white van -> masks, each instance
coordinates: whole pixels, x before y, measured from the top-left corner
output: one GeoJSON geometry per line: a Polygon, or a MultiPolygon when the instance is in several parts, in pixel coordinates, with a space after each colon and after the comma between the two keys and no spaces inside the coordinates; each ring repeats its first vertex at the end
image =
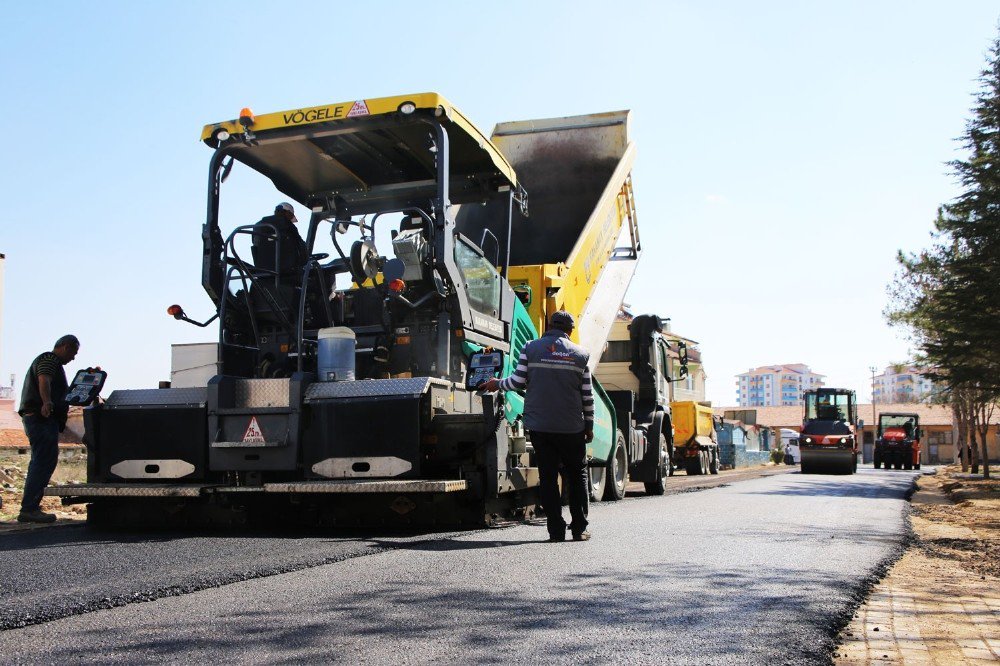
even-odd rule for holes
{"type": "Polygon", "coordinates": [[[784,457],[784,463],[790,465],[796,465],[801,463],[801,456],[799,446],[799,432],[791,429],[782,428],[780,431],[782,446],[785,452],[784,457]]]}

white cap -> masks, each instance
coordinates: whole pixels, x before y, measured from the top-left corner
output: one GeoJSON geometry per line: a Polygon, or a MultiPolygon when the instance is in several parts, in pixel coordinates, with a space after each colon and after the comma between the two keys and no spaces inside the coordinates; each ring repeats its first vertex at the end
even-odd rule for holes
{"type": "Polygon", "coordinates": [[[292,222],[297,222],[297,218],[296,218],[292,204],[285,202],[280,202],[275,208],[275,213],[282,210],[291,213],[291,218],[292,222]]]}

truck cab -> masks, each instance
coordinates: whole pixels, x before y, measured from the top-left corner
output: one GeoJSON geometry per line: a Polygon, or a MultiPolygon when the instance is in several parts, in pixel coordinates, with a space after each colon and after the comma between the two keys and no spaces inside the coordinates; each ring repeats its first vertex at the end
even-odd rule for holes
{"type": "Polygon", "coordinates": [[[920,442],[922,433],[919,424],[919,416],[914,413],[881,413],[878,420],[873,460],[874,468],[878,469],[884,465],[886,469],[920,469],[920,459],[921,451],[920,442]]]}

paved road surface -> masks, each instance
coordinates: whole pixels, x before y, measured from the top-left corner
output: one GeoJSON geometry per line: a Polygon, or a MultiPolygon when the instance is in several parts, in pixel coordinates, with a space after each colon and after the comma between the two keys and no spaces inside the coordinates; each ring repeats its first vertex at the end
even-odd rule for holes
{"type": "Polygon", "coordinates": [[[872,572],[897,553],[905,535],[905,496],[915,474],[865,469],[855,477],[776,475],[700,491],[597,505],[591,515],[594,540],[584,543],[546,544],[541,525],[417,537],[166,537],[95,537],[79,527],[8,535],[0,539],[0,619],[6,626],[47,616],[64,618],[0,632],[0,654],[13,662],[71,661],[231,660],[257,662],[316,660],[379,663],[444,661],[597,663],[624,662],[771,664],[826,661],[832,632],[872,572]],[[65,614],[149,598],[158,600],[72,615],[65,614]],[[64,569],[63,584],[53,579],[53,570],[64,569]]]}

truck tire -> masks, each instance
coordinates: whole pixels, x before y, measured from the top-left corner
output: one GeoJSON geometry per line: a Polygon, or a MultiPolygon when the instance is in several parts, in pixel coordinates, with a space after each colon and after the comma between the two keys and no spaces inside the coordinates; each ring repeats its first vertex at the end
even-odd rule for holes
{"type": "Polygon", "coordinates": [[[624,498],[628,477],[628,456],[623,435],[619,429],[617,433],[616,441],[606,466],[606,481],[603,499],[609,501],[617,501],[624,498]]]}
{"type": "Polygon", "coordinates": [[[709,470],[710,474],[715,475],[719,474],[719,461],[718,450],[714,450],[710,452],[710,457],[709,470]]]}
{"type": "Polygon", "coordinates": [[[690,476],[695,475],[701,475],[701,459],[700,455],[697,457],[686,457],[684,461],[686,473],[690,476]]]}
{"type": "Polygon", "coordinates": [[[599,466],[592,466],[588,468],[589,483],[589,498],[591,502],[598,502],[602,500],[604,494],[607,475],[606,470],[606,466],[603,465],[599,466]]]}
{"type": "Polygon", "coordinates": [[[670,474],[670,469],[671,465],[667,446],[666,437],[661,433],[659,436],[659,449],[661,458],[661,462],[657,470],[657,477],[655,481],[645,483],[644,488],[647,495],[659,496],[664,494],[666,489],[666,479],[670,474]]]}
{"type": "Polygon", "coordinates": [[[709,475],[710,461],[710,453],[706,450],[702,450],[699,458],[701,462],[701,474],[705,475],[709,475]]]}
{"type": "Polygon", "coordinates": [[[880,455],[876,453],[874,457],[873,465],[874,469],[880,469],[881,465],[881,459],[880,455]]]}
{"type": "Polygon", "coordinates": [[[919,470],[921,469],[921,465],[920,463],[916,463],[914,467],[915,470],[919,470]]]}

